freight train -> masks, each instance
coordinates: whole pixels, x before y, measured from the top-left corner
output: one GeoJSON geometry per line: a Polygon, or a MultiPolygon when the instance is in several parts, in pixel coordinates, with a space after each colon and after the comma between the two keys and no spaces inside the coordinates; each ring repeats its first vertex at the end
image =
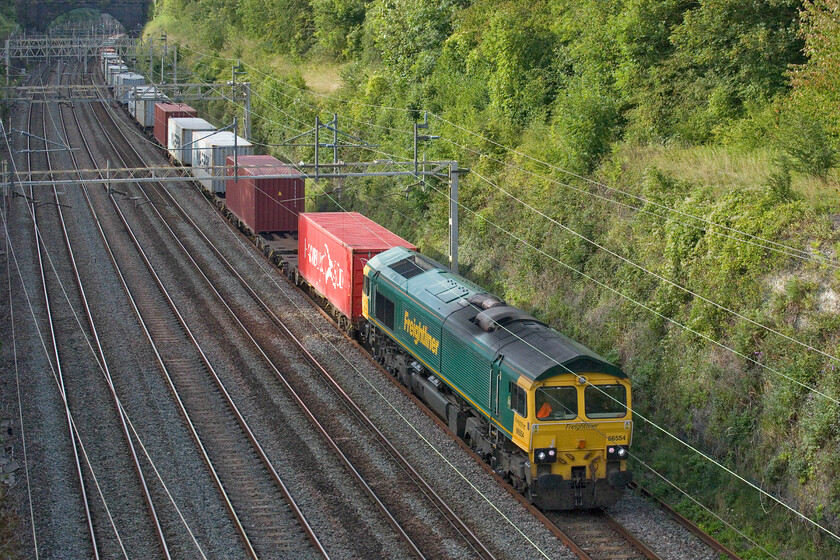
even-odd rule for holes
{"type": "Polygon", "coordinates": [[[616,503],[631,478],[627,462],[632,437],[631,384],[622,371],[592,351],[416,251],[409,242],[357,213],[302,213],[304,184],[301,178],[260,177],[295,172],[269,156],[253,156],[251,145],[241,138],[227,138],[185,105],[161,102],[159,95],[145,86],[123,90],[135,76],[126,76],[116,57],[104,51],[101,61],[103,72],[141,127],[148,127],[154,107],[154,135],[176,163],[193,166],[192,173],[211,193],[225,196],[227,207],[250,233],[297,230],[297,265],[281,263],[294,280],[322,298],[340,325],[369,349],[373,357],[431,408],[496,471],[536,505],[547,510],[608,507],[616,503]],[[241,164],[251,163],[258,167],[241,169],[239,178],[223,177],[219,166],[232,165],[234,145],[241,164]]]}

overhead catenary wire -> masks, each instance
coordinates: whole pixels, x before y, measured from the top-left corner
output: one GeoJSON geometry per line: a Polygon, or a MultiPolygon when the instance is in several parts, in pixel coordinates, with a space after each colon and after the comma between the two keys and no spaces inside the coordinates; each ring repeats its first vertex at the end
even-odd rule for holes
{"type": "Polygon", "coordinates": [[[25,425],[23,411],[23,402],[20,384],[20,376],[17,347],[17,335],[15,327],[14,302],[12,282],[12,273],[10,260],[11,246],[11,239],[6,224],[6,217],[8,213],[6,206],[6,198],[4,196],[2,213],[5,237],[6,257],[6,266],[8,285],[9,322],[11,331],[12,351],[14,366],[19,421],[27,495],[29,508],[29,516],[36,560],[39,558],[39,547],[34,512],[33,500],[30,476],[30,465],[28,456],[25,425]]]}
{"type": "MultiPolygon", "coordinates": [[[[102,504],[121,550],[127,560],[128,556],[107,501],[100,486],[92,463],[87,453],[82,437],[74,420],[67,397],[62,389],[58,374],[51,359],[44,336],[36,320],[35,327],[43,350],[46,356],[53,378],[56,383],[68,420],[71,432],[70,437],[78,440],[84,462],[87,466],[102,504]]],[[[20,283],[32,317],[37,317],[30,298],[25,286],[22,272],[13,247],[10,243],[10,252],[15,263],[20,283]]],[[[4,224],[7,236],[9,233],[4,214],[4,224]]]]}
{"type": "MultiPolygon", "coordinates": [[[[254,145],[273,148],[282,153],[288,161],[285,165],[292,167],[301,174],[310,179],[318,178],[315,175],[305,172],[298,164],[294,163],[293,158],[281,149],[282,146],[265,144],[252,140],[250,142],[254,145]]],[[[202,84],[210,88],[228,101],[239,107],[243,107],[235,100],[226,96],[215,86],[199,79],[202,84]]],[[[371,230],[365,221],[358,220],[357,223],[382,240],[381,236],[375,230],[371,230]]],[[[273,124],[282,125],[282,123],[268,117],[264,116],[257,112],[252,112],[256,116],[262,116],[264,120],[273,124]]],[[[306,126],[307,122],[295,118],[276,107],[274,107],[297,122],[306,126]]],[[[272,198],[272,202],[282,205],[284,201],[276,200],[272,198]]],[[[373,150],[368,146],[357,146],[362,149],[373,150]]],[[[316,196],[322,196],[326,193],[320,193],[316,196]]],[[[336,203],[335,199],[330,198],[336,203]]]]}
{"type": "MultiPolygon", "coordinates": [[[[685,217],[700,221],[711,227],[716,227],[780,248],[775,250],[787,254],[808,260],[812,260],[835,267],[840,267],[840,262],[833,259],[816,258],[808,252],[751,234],[680,210],[611,186],[541,160],[523,152],[504,145],[450,121],[434,113],[430,113],[431,116],[462,131],[475,136],[483,141],[490,143],[511,153],[520,156],[536,163],[599,187],[627,196],[645,204],[649,204],[665,210],[679,214],[685,217]]],[[[757,242],[757,246],[767,247],[757,242]]],[[[593,193],[587,193],[593,196],[598,196],[593,193]]]]}
{"type": "MultiPolygon", "coordinates": [[[[821,354],[828,358],[839,361],[838,358],[782,333],[723,306],[653,272],[643,267],[591,240],[558,222],[544,213],[511,194],[486,178],[473,171],[480,178],[489,184],[512,198],[532,211],[536,212],[556,225],[568,231],[601,249],[606,251],[648,274],[654,275],[659,279],[704,301],[766,330],[783,337],[807,349],[821,354]]],[[[813,392],[838,404],[840,401],[831,397],[820,391],[788,376],[754,359],[723,345],[722,347],[735,353],[741,357],[765,368],[813,392]]],[[[379,150],[374,151],[393,157],[393,155],[379,150]]],[[[691,331],[710,340],[710,338],[695,331],[691,331]]],[[[273,123],[276,121],[268,119],[273,123]]]]}
{"type": "MultiPolygon", "coordinates": [[[[410,429],[464,481],[480,497],[518,532],[523,538],[527,540],[542,557],[548,558],[547,554],[534,542],[486,495],[431,441],[411,421],[400,409],[385,396],[375,382],[370,379],[358,367],[357,363],[342,352],[335,344],[331,337],[321,329],[289,295],[279,284],[277,275],[272,273],[266,261],[258,258],[256,254],[244,245],[245,241],[241,236],[235,235],[231,228],[223,227],[240,247],[242,252],[255,262],[258,267],[285,298],[297,311],[316,331],[321,337],[365,382],[410,429]]],[[[219,214],[214,212],[217,221],[224,225],[223,219],[219,214]]],[[[208,199],[204,202],[214,208],[208,199]]]]}
{"type": "MultiPolygon", "coordinates": [[[[650,205],[706,224],[705,226],[685,225],[708,231],[713,234],[760,247],[804,260],[810,261],[840,269],[840,261],[823,257],[774,241],[683,211],[589,178],[551,163],[547,162],[486,137],[433,112],[428,112],[429,116],[488,143],[540,165],[591,184],[634,199],[646,205],[650,205]],[[746,237],[742,239],[721,232],[725,231],[746,237]]],[[[542,175],[518,165],[498,159],[488,154],[472,149],[442,137],[443,141],[509,167],[522,170],[552,182],[602,200],[682,224],[678,221],[638,206],[629,205],[542,175]]],[[[372,104],[344,99],[324,94],[320,94],[279,79],[253,65],[243,62],[244,66],[289,88],[334,102],[378,109],[398,111],[403,113],[416,112],[415,110],[372,104]]],[[[205,53],[185,46],[190,51],[198,55],[221,60],[234,61],[238,60],[205,53]]],[[[356,121],[370,126],[379,127],[399,132],[411,132],[361,121],[356,121]]],[[[293,99],[291,95],[278,92],[293,99]]],[[[356,120],[349,117],[344,117],[350,120],[356,120]]]]}
{"type": "MultiPolygon", "coordinates": [[[[733,229],[734,228],[728,228],[733,231],[738,231],[733,229]]],[[[820,391],[815,391],[816,393],[820,394],[822,394],[818,392],[820,391]]],[[[776,242],[772,242],[770,243],[774,243],[776,242]]],[[[778,244],[776,245],[780,245],[782,244],[778,244]]],[[[696,333],[694,334],[698,334],[700,333],[696,333]]],[[[742,357],[746,357],[744,356],[742,355],[742,357]]],[[[760,364],[758,365],[762,365],[764,364],[760,364]]],[[[808,386],[802,385],[806,387],[808,386]]],[[[228,59],[231,60],[233,59],[228,59]]],[[[718,224],[713,224],[716,225],[718,224]]],[[[738,232],[741,233],[743,232],[738,232]]],[[[292,87],[294,87],[293,85],[292,87]]],[[[748,357],[747,359],[749,359],[748,357]]],[[[823,396],[825,396],[824,394],[823,396]]],[[[830,398],[829,396],[828,398],[830,398]]],[[[304,91],[305,91],[305,90],[304,89],[304,91]]],[[[436,116],[436,115],[435,114],[435,116],[436,116]]],[[[663,316],[663,318],[664,318],[664,317],[663,316]]],[[[666,317],[666,319],[667,319],[667,318],[666,317]]],[[[713,340],[713,342],[714,342],[714,341],[713,340]]],[[[790,380],[790,379],[789,378],[789,380],[790,380]]],[[[810,389],[810,388],[809,387],[809,389],[810,389]]],[[[835,402],[836,402],[836,401],[835,400],[835,402]]]]}
{"type": "MultiPolygon", "coordinates": [[[[620,403],[638,417],[656,429],[700,456],[717,467],[723,470],[743,483],[747,484],[762,495],[777,503],[804,521],[834,538],[836,540],[840,541],[840,535],[836,534],[829,529],[805,516],[804,514],[762,488],[721,463],[709,455],[683,440],[668,430],[653,421],[653,420],[626,406],[626,403],[620,403]]],[[[513,237],[522,243],[550,258],[559,264],[589,279],[594,281],[603,287],[623,296],[622,294],[578,270],[548,254],[493,222],[485,218],[476,212],[459,202],[459,206],[465,209],[481,219],[486,223],[513,237]]],[[[572,373],[568,368],[558,362],[541,350],[528,342],[523,340],[503,326],[499,327],[518,338],[535,352],[541,354],[548,359],[560,365],[572,373]]],[[[609,398],[617,402],[615,398],[605,392],[587,381],[587,385],[594,387],[609,398]]],[[[679,326],[683,325],[654,311],[658,315],[663,318],[670,321],[679,326]]],[[[702,335],[684,325],[684,328],[695,334],[702,335]]],[[[653,312],[651,309],[638,302],[638,304],[653,312]]],[[[738,353],[733,349],[723,346],[731,351],[738,353]]],[[[814,392],[823,395],[818,390],[813,389],[814,392]]],[[[785,376],[779,372],[779,374],[790,380],[795,381],[785,376]]],[[[717,342],[708,337],[704,337],[713,342],[717,342]]],[[[828,398],[837,402],[835,399],[824,395],[828,398]]],[[[772,371],[776,371],[771,368],[767,367],[772,371]]],[[[435,187],[430,187],[439,191],[435,187]]],[[[742,357],[749,358],[741,354],[742,357]]]]}
{"type": "MultiPolygon", "coordinates": [[[[710,337],[660,313],[633,298],[627,296],[587,275],[571,267],[571,270],[575,272],[627,299],[632,303],[655,313],[661,317],[691,333],[701,337],[736,355],[776,374],[793,383],[835,403],[840,405],[840,400],[836,399],[814,387],[795,379],[768,365],[763,363],[756,359],[714,340],[710,337]]],[[[840,361],[840,359],[777,331],[703,297],[681,286],[627,260],[628,263],[671,284],[716,306],[767,330],[784,337],[808,349],[819,353],[834,360],[840,361]]],[[[625,259],[593,241],[563,225],[522,201],[494,183],[473,170],[472,173],[495,188],[509,196],[532,211],[537,212],[559,227],[565,229],[601,249],[610,252],[614,256],[625,259]]],[[[469,208],[459,201],[459,207],[463,208],[483,221],[498,228],[513,238],[544,254],[559,264],[567,266],[558,259],[541,250],[519,237],[490,221],[479,213],[469,208]]],[[[375,150],[384,155],[393,157],[393,154],[389,154],[380,150],[375,150]]],[[[446,195],[438,189],[433,189],[441,194],[446,195]]]]}
{"type": "Polygon", "coordinates": [[[700,507],[724,525],[752,544],[760,549],[771,558],[778,560],[778,558],[744,532],[713,511],[670,480],[643,460],[631,453],[630,456],[645,468],[694,504],[700,507]]]}
{"type": "MultiPolygon", "coordinates": [[[[708,455],[698,449],[683,441],[675,435],[637,412],[631,411],[637,416],[643,420],[682,444],[687,446],[690,450],[702,456],[703,458],[728,472],[729,474],[750,485],[756,490],[789,510],[804,520],[815,524],[809,519],[796,509],[789,506],[776,497],[748,481],[737,473],[729,469],[708,455]]],[[[630,410],[626,403],[622,403],[610,395],[606,393],[596,385],[591,384],[587,380],[587,385],[593,387],[613,400],[630,410]]],[[[523,341],[535,351],[542,354],[549,359],[553,361],[571,373],[564,365],[557,362],[553,358],[527,342],[523,341]]],[[[519,339],[519,336],[502,326],[501,328],[519,339]]],[[[762,550],[765,550],[762,546],[747,537],[745,537],[762,550]]],[[[701,504],[697,500],[693,500],[715,516],[716,514],[701,504]]],[[[332,201],[341,208],[341,205],[335,200],[332,201]]],[[[826,531],[831,535],[837,538],[831,531],[826,531]]],[[[745,535],[742,531],[735,529],[740,534],[745,535]]],[[[820,524],[816,524],[818,528],[822,528],[820,524]]],[[[676,485],[669,481],[669,484],[676,485]]],[[[646,465],[642,460],[641,463],[646,465]]],[[[345,360],[349,361],[345,356],[345,360]]]]}
{"type": "MultiPolygon", "coordinates": [[[[474,174],[487,183],[505,194],[531,211],[537,213],[559,227],[575,235],[600,249],[648,274],[712,305],[752,324],[784,338],[810,351],[816,352],[830,359],[840,362],[839,358],[760,323],[684,287],[616,253],[602,245],[582,235],[547,215],[543,212],[527,203],[473,170],[474,174]]],[[[836,404],[840,404],[840,401],[804,383],[794,379],[771,367],[758,361],[753,357],[748,356],[724,345],[720,345],[725,349],[729,350],[737,355],[771,371],[819,395],[832,401],[836,404]]],[[[391,157],[396,156],[380,150],[370,149],[376,152],[391,157]]],[[[690,331],[694,334],[702,336],[711,342],[711,338],[696,331],[690,331]]],[[[673,321],[677,326],[682,324],[673,321]]],[[[269,119],[270,122],[275,123],[275,121],[269,119]]]]}
{"type": "MultiPolygon", "coordinates": [[[[32,221],[38,275],[40,276],[41,294],[43,298],[47,332],[51,349],[45,351],[61,397],[64,405],[64,411],[68,427],[76,474],[78,478],[79,490],[84,511],[87,531],[91,541],[91,551],[95,559],[99,560],[99,555],[88,490],[83,472],[84,463],[79,456],[79,449],[81,442],[77,443],[77,438],[74,434],[74,424],[64,378],[64,370],[62,366],[62,359],[56,332],[56,323],[52,314],[52,307],[43,256],[47,248],[47,243],[40,234],[34,203],[26,207],[32,221]]],[[[120,546],[124,546],[109,512],[109,518],[120,546]]],[[[35,189],[30,186],[29,191],[30,199],[34,200],[35,189]]],[[[31,149],[33,136],[27,136],[27,147],[31,149]]],[[[46,135],[47,128],[46,117],[43,117],[43,130],[46,135]]],[[[30,150],[26,158],[31,168],[32,155],[30,150]]],[[[31,125],[33,112],[30,106],[28,121],[31,125]]],[[[43,74],[38,79],[43,87],[43,74]]],[[[48,112],[48,106],[44,112],[48,112]]],[[[49,157],[47,163],[49,167],[49,157]]]]}
{"type": "Polygon", "coordinates": [[[473,174],[486,183],[526,208],[544,218],[551,223],[556,226],[631,266],[681,291],[766,331],[781,337],[810,351],[815,352],[840,364],[840,359],[830,354],[752,319],[736,311],[718,303],[663,276],[645,267],[593,240],[560,222],[487,178],[473,171],[473,174]]]}
{"type": "MultiPolygon", "coordinates": [[[[634,410],[634,415],[639,417],[656,429],[736,478],[785,508],[803,520],[840,542],[840,536],[816,522],[783,501],[737,473],[702,451],[681,439],[676,435],[634,410]]],[[[596,283],[600,286],[622,297],[631,301],[664,319],[712,342],[746,359],[750,359],[742,354],[698,332],[667,317],[662,314],[607,285],[538,248],[523,238],[488,220],[476,212],[459,203],[460,206],[490,225],[511,236],[532,249],[549,258],[563,267],[584,277],[596,283]]],[[[815,393],[819,394],[836,403],[840,404],[837,400],[814,389],[815,393]]],[[[535,351],[547,356],[539,348],[529,345],[535,351]]],[[[805,385],[778,372],[782,376],[801,385],[805,385]]],[[[767,367],[772,371],[777,371],[767,367]]]]}
{"type": "MultiPolygon", "coordinates": [[[[803,520],[840,541],[840,537],[827,528],[812,520],[799,511],[727,467],[707,454],[681,439],[677,436],[648,418],[634,411],[635,415],[660,431],[742,482],[750,486],[761,494],[782,506],[803,520]]],[[[550,258],[559,264],[591,280],[623,297],[629,297],[553,257],[514,234],[482,216],[459,201],[459,207],[464,208],[479,218],[522,243],[550,258]]],[[[779,372],[712,339],[653,310],[636,300],[629,298],[633,302],[669,321],[685,329],[768,369],[791,381],[798,383],[799,382],[779,372]]],[[[837,400],[817,390],[800,383],[805,387],[839,404],[837,400]]],[[[523,341],[535,351],[556,362],[553,358],[527,342],[523,341]]],[[[612,396],[598,389],[608,397],[615,400],[612,396]]],[[[445,194],[434,187],[430,187],[440,193],[445,194]]],[[[589,386],[597,387],[588,383],[589,386]]],[[[385,155],[389,154],[379,151],[385,155]]],[[[626,404],[621,404],[627,408],[626,404]]]]}
{"type": "MultiPolygon", "coordinates": [[[[494,504],[477,488],[474,485],[465,475],[458,470],[456,466],[451,463],[448,458],[445,457],[444,454],[434,447],[434,445],[430,442],[421,434],[417,428],[409,423],[414,430],[416,434],[435,450],[435,452],[449,464],[460,476],[463,480],[467,481],[469,485],[473,487],[487,502],[490,506],[494,508],[497,512],[510,522],[510,521],[498,507],[494,504]]],[[[515,529],[520,532],[525,539],[534,546],[537,551],[544,557],[548,557],[528,536],[523,533],[521,529],[514,524],[512,524],[515,529]]],[[[313,322],[313,326],[331,345],[332,343],[317,326],[313,322]]],[[[352,367],[356,368],[355,364],[345,356],[341,354],[344,358],[352,367]]],[[[238,243],[242,244],[242,240],[237,237],[235,237],[238,243]]],[[[389,402],[390,406],[399,413],[395,406],[389,402]]],[[[262,263],[258,262],[259,265],[262,270],[265,270],[262,263]]],[[[379,392],[377,388],[368,380],[368,382],[375,389],[379,392]]],[[[295,302],[289,298],[290,302],[297,306],[295,302]]],[[[250,252],[242,250],[245,254],[250,254],[250,252]]],[[[374,232],[377,236],[378,236],[378,232],[374,232]]],[[[273,277],[272,277],[273,281],[277,280],[273,277]]],[[[307,318],[310,322],[312,320],[307,318]]],[[[328,193],[327,196],[331,196],[328,193]]],[[[401,412],[399,416],[402,416],[401,412]]],[[[337,203],[334,199],[332,200],[337,203]]],[[[216,217],[219,218],[218,214],[216,217]]],[[[407,423],[409,421],[406,419],[407,423]]],[[[250,256],[253,258],[253,255],[250,256]]],[[[300,310],[301,312],[304,310],[300,310]]]]}
{"type": "MultiPolygon", "coordinates": [[[[229,102],[241,107],[235,99],[227,96],[214,85],[204,81],[199,78],[199,82],[203,85],[206,86],[229,102]]],[[[290,163],[284,164],[293,167],[308,178],[314,179],[315,176],[302,171],[299,166],[292,162],[293,158],[288,157],[290,163]]],[[[151,145],[156,145],[144,135],[131,128],[131,133],[139,137],[145,142],[151,145]]],[[[273,147],[277,148],[277,146],[272,146],[251,140],[251,144],[259,146],[269,147],[273,147]]],[[[113,115],[115,110],[107,104],[104,104],[108,112],[113,115]]],[[[279,122],[265,117],[266,120],[274,124],[283,125],[279,122]]],[[[358,221],[359,225],[368,229],[369,227],[364,221],[358,221]]],[[[305,120],[293,119],[306,126],[305,120]]],[[[375,236],[380,237],[377,232],[370,230],[375,236]]],[[[294,118],[284,111],[280,111],[285,115],[294,118]]],[[[282,202],[272,199],[275,203],[282,204],[282,202]]],[[[253,113],[257,116],[261,116],[260,113],[253,113]]],[[[320,194],[314,196],[322,196],[320,194]]]]}
{"type": "MultiPolygon", "coordinates": [[[[389,400],[388,402],[387,398],[382,395],[381,394],[379,390],[374,386],[376,385],[369,381],[368,381],[367,377],[356,367],[355,363],[342,353],[340,349],[327,337],[322,333],[321,332],[319,328],[319,333],[321,333],[327,341],[336,351],[339,355],[341,355],[344,360],[350,365],[351,365],[358,374],[368,382],[368,384],[382,396],[383,399],[385,399],[389,406],[391,406],[393,409],[393,405],[389,400]]],[[[742,531],[735,529],[733,529],[737,532],[742,535],[756,546],[761,549],[764,550],[764,548],[759,544],[754,541],[747,536],[742,531]]],[[[706,510],[710,512],[710,514],[716,515],[708,508],[704,506],[695,500],[698,504],[706,510]]],[[[538,349],[526,342],[534,351],[542,353],[541,350],[538,349]]],[[[635,412],[634,413],[647,422],[651,422],[650,420],[642,416],[635,412]]],[[[593,387],[597,390],[601,391],[603,394],[603,391],[595,385],[593,385],[587,382],[587,384],[593,387]]],[[[501,327],[502,329],[507,331],[509,333],[515,335],[513,336],[518,336],[513,333],[512,333],[504,327],[501,327]]],[[[340,207],[342,206],[338,203],[339,202],[334,200],[334,203],[340,207]]],[[[626,403],[621,403],[622,405],[623,406],[629,410],[630,410],[626,405],[626,403]]],[[[777,499],[772,496],[768,495],[771,499],[776,499],[778,502],[778,499],[777,499]]],[[[269,278],[273,278],[270,274],[269,276],[267,272],[266,274],[269,278]]],[[[314,325],[311,320],[309,320],[311,324],[313,324],[317,330],[317,326],[314,325]]],[[[441,453],[436,449],[434,450],[439,453],[441,453]]],[[[287,299],[292,300],[287,296],[286,295],[287,299]]],[[[550,356],[546,356],[548,357],[554,361],[550,356]]],[[[443,458],[449,462],[449,461],[445,457],[443,458]]],[[[558,364],[561,365],[562,367],[566,367],[562,365],[564,364],[558,364]]],[[[416,430],[416,429],[413,425],[412,428],[416,430]]],[[[729,473],[732,474],[736,474],[737,477],[737,474],[735,473],[729,473]]],[[[671,437],[677,437],[675,436],[671,435],[673,436],[671,437]]],[[[426,441],[424,437],[424,441],[426,441]]],[[[295,303],[293,302],[292,302],[293,304],[295,303]]],[[[543,355],[545,355],[544,352],[543,355]]],[[[556,360],[555,363],[557,363],[556,360]]],[[[697,452],[697,450],[694,451],[697,452]]],[[[462,477],[464,476],[462,475],[461,475],[462,477]]],[[[732,524],[727,524],[730,525],[732,524]]]]}

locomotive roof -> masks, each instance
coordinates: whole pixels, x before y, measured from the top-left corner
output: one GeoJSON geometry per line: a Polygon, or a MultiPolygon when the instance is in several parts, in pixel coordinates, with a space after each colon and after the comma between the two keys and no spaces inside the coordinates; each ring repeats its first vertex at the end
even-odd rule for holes
{"type": "Polygon", "coordinates": [[[441,321],[446,321],[445,327],[465,338],[473,341],[495,356],[504,354],[503,365],[535,382],[563,374],[604,373],[620,377],[627,377],[623,371],[585,346],[549,327],[524,311],[506,304],[491,294],[427,257],[401,247],[395,247],[374,257],[369,264],[391,282],[399,286],[413,299],[438,316],[441,321]]]}
{"type": "Polygon", "coordinates": [[[627,377],[624,372],[585,346],[538,322],[521,322],[512,324],[504,329],[495,331],[499,338],[499,350],[504,356],[504,362],[509,368],[518,372],[533,381],[538,381],[565,374],[604,373],[619,377],[627,377]]]}

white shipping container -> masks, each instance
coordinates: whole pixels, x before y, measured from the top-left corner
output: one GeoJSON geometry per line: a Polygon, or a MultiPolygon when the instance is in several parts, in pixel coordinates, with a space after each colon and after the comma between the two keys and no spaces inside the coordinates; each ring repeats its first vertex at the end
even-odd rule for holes
{"type": "Polygon", "coordinates": [[[112,87],[116,86],[116,76],[122,73],[128,72],[128,67],[123,64],[109,64],[106,80],[107,85],[112,87]]]}
{"type": "Polygon", "coordinates": [[[134,112],[134,118],[144,127],[151,127],[155,126],[155,103],[170,100],[154,86],[150,86],[149,92],[143,94],[141,98],[135,101],[134,112]]]}
{"type": "Polygon", "coordinates": [[[115,98],[123,104],[128,104],[129,100],[129,92],[136,86],[145,84],[145,79],[143,75],[131,72],[127,72],[116,75],[115,98]]]}
{"type": "Polygon", "coordinates": [[[156,87],[151,85],[135,86],[133,98],[129,100],[129,109],[132,115],[139,124],[143,127],[150,127],[154,126],[154,104],[165,99],[156,87]]]}
{"type": "Polygon", "coordinates": [[[106,59],[103,63],[103,74],[107,80],[108,72],[111,67],[115,65],[125,65],[124,61],[118,57],[113,57],[106,59]]]}
{"type": "Polygon", "coordinates": [[[100,69],[104,75],[108,62],[119,58],[117,54],[113,52],[104,52],[100,60],[100,69]]]}
{"type": "Polygon", "coordinates": [[[188,117],[169,118],[168,131],[167,148],[172,157],[178,161],[183,165],[192,165],[193,155],[198,148],[197,143],[193,143],[193,137],[196,132],[205,132],[214,131],[215,127],[205,120],[200,118],[188,117]]]}
{"type": "Polygon", "coordinates": [[[199,137],[196,142],[198,149],[193,155],[199,159],[193,161],[193,173],[205,187],[212,192],[219,193],[226,193],[226,174],[224,168],[227,156],[233,156],[235,147],[237,155],[253,155],[253,147],[248,141],[228,131],[207,134],[197,132],[193,138],[199,137]]]}

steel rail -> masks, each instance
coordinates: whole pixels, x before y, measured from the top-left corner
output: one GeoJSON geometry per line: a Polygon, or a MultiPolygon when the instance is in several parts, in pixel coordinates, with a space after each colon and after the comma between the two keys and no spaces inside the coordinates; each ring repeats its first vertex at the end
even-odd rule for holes
{"type": "MultiPolygon", "coordinates": [[[[348,341],[367,356],[372,364],[385,376],[406,396],[410,399],[433,421],[446,433],[513,497],[581,560],[593,560],[593,557],[535,506],[509,483],[500,476],[467,444],[453,433],[448,425],[421,400],[369,355],[367,350],[345,332],[328,312],[324,309],[304,291],[301,291],[324,318],[337,328],[348,341]]],[[[608,515],[608,521],[617,532],[624,536],[629,536],[629,541],[647,558],[653,560],[660,558],[646,544],[635,537],[613,518],[608,515]]]]}
{"type": "MultiPolygon", "coordinates": [[[[185,422],[187,428],[197,447],[202,458],[209,470],[213,483],[216,487],[227,510],[235,530],[239,536],[249,557],[256,559],[257,555],[243,525],[219,476],[180,396],[166,364],[135,299],[115,255],[105,232],[94,208],[91,199],[85,188],[85,196],[90,210],[94,216],[98,231],[123,289],[154,354],[178,409],[185,422]]],[[[125,225],[125,219],[117,206],[117,213],[125,225]]],[[[145,259],[147,268],[151,264],[145,259]]],[[[116,208],[116,203],[111,196],[112,201],[116,208]]],[[[129,231],[129,235],[134,238],[133,234],[129,231]]],[[[157,278],[153,271],[152,276],[157,278]]]]}
{"type": "MultiPolygon", "coordinates": [[[[176,304],[159,277],[128,223],[127,219],[111,194],[111,200],[116,211],[150,273],[151,273],[174,315],[197,350],[205,366],[212,377],[221,394],[225,399],[239,424],[259,456],[266,469],[281,491],[294,515],[301,521],[301,525],[315,548],[324,558],[330,558],[306,519],[301,509],[293,498],[259,442],[236,405],[189,327],[186,320],[178,309],[176,304]]],[[[182,413],[185,417],[205,457],[206,462],[213,473],[214,478],[232,517],[237,530],[253,558],[257,557],[249,538],[221,481],[212,464],[181,400],[177,395],[177,390],[168,373],[166,378],[170,384],[170,390],[175,393],[182,413]]],[[[93,113],[115,152],[119,153],[98,116],[93,113]]]]}
{"type": "MultiPolygon", "coordinates": [[[[351,475],[358,481],[360,486],[369,497],[388,522],[412,550],[413,554],[419,558],[426,558],[417,546],[390,512],[387,507],[359,472],[319,421],[315,415],[295,391],[265,352],[261,346],[229,306],[224,298],[205,274],[164,218],[160,214],[156,207],[152,204],[152,208],[174,240],[181,248],[187,258],[202,276],[211,290],[228,311],[233,320],[237,323],[242,331],[249,339],[279,380],[286,388],[299,407],[310,420],[351,475]]],[[[163,191],[190,223],[228,268],[232,269],[229,262],[224,258],[209,238],[205,236],[177,202],[164,187],[163,191]]],[[[122,134],[118,124],[113,119],[109,111],[108,116],[118,131],[122,134]]],[[[132,149],[138,159],[142,159],[128,140],[123,138],[132,149]]],[[[304,518],[305,527],[310,530],[304,518]]],[[[242,277],[236,274],[241,281],[242,277]]]]}
{"type": "Polygon", "coordinates": [[[719,553],[727,556],[732,560],[741,560],[738,555],[698,527],[698,526],[675,510],[673,508],[641,486],[636,482],[631,482],[630,488],[639,492],[646,497],[653,500],[677,522],[703,541],[707,545],[719,553]]]}
{"type": "MultiPolygon", "coordinates": [[[[415,481],[429,499],[475,551],[481,557],[489,560],[495,558],[476,535],[469,529],[434,490],[397,450],[386,437],[366,416],[351,398],[306,349],[224,256],[171,194],[163,188],[166,197],[214,252],[252,297],[265,311],[269,317],[295,345],[301,353],[331,384],[364,426],[368,427],[395,460],[415,481]]],[[[405,532],[384,504],[341,450],[327,431],[268,356],[213,284],[206,276],[156,207],[152,206],[153,210],[187,257],[206,280],[208,286],[228,311],[231,317],[249,338],[254,346],[287,389],[301,409],[309,418],[349,470],[356,478],[392,526],[413,549],[418,557],[424,557],[422,553],[405,532]]],[[[139,159],[142,159],[130,143],[124,138],[139,159]]],[[[118,126],[109,112],[108,116],[114,125],[118,126]]]]}
{"type": "Polygon", "coordinates": [[[320,423],[315,415],[273,363],[259,343],[255,340],[252,334],[242,322],[198,265],[168,225],[164,221],[164,224],[184,251],[185,255],[201,274],[212,291],[227,310],[230,316],[234,320],[281,382],[299,407],[309,419],[334,452],[352,475],[392,527],[409,546],[416,557],[421,559],[425,557],[413,540],[405,531],[401,525],[391,513],[385,503],[379,497],[331,436],[326,428],[320,423]]]}
{"type": "MultiPolygon", "coordinates": [[[[177,208],[185,219],[190,223],[196,232],[213,250],[216,255],[237,279],[272,322],[288,340],[292,342],[304,359],[329,383],[358,421],[372,433],[383,447],[412,479],[426,496],[441,512],[450,524],[454,527],[481,558],[492,559],[494,555],[437,493],[424,477],[413,468],[410,463],[396,448],[387,437],[369,418],[326,369],[306,348],[247,281],[224,256],[169,192],[165,191],[171,205],[177,208]]],[[[290,391],[295,391],[288,384],[283,376],[266,356],[266,360],[290,391]]],[[[239,322],[234,312],[228,308],[235,321],[239,322]]]]}
{"type": "Polygon", "coordinates": [[[583,550],[585,558],[601,559],[606,558],[613,560],[635,560],[641,556],[649,560],[661,560],[660,556],[603,510],[579,510],[575,511],[551,512],[547,515],[549,521],[565,534],[583,550]]]}
{"type": "Polygon", "coordinates": [[[661,557],[651,549],[647,545],[644,541],[634,535],[629,531],[607,512],[606,511],[602,511],[603,516],[612,529],[618,533],[630,543],[634,547],[638,550],[649,560],[659,560],[661,557]]]}
{"type": "MultiPolygon", "coordinates": [[[[66,393],[62,368],[55,327],[52,316],[50,299],[46,279],[45,268],[42,256],[42,248],[43,242],[38,225],[36,208],[34,203],[30,210],[33,223],[34,237],[45,302],[45,310],[47,315],[55,362],[55,371],[59,390],[65,409],[65,415],[68,427],[85,513],[94,559],[100,559],[93,520],[84,480],[82,464],[79,455],[76,436],[68,399],[66,393]]],[[[31,130],[33,113],[30,105],[27,127],[31,130]]],[[[27,153],[27,166],[32,169],[32,152],[27,153]]],[[[30,187],[29,201],[34,201],[34,189],[30,187]]],[[[27,141],[27,146],[31,149],[32,139],[31,135],[27,141]]],[[[46,118],[42,115],[45,127],[46,118]]],[[[49,159],[46,164],[49,166],[49,159]]]]}
{"type": "MultiPolygon", "coordinates": [[[[170,553],[162,527],[134,444],[130,434],[125,414],[114,386],[104,349],[101,342],[95,320],[93,316],[79,271],[65,222],[63,212],[58,195],[57,189],[53,187],[55,201],[72,268],[81,297],[86,317],[94,339],[99,361],[103,369],[103,373],[120,420],[121,427],[131,455],[135,470],[141,484],[145,501],[150,513],[158,540],[165,558],[171,559],[170,553]]],[[[75,112],[71,112],[76,123],[82,142],[92,159],[92,152],[83,134],[75,112]]],[[[64,120],[61,116],[61,109],[58,109],[65,141],[69,142],[69,134],[64,120]]],[[[69,155],[74,165],[78,167],[76,158],[71,150],[69,155]]],[[[45,123],[44,138],[48,137],[45,123]]]]}

